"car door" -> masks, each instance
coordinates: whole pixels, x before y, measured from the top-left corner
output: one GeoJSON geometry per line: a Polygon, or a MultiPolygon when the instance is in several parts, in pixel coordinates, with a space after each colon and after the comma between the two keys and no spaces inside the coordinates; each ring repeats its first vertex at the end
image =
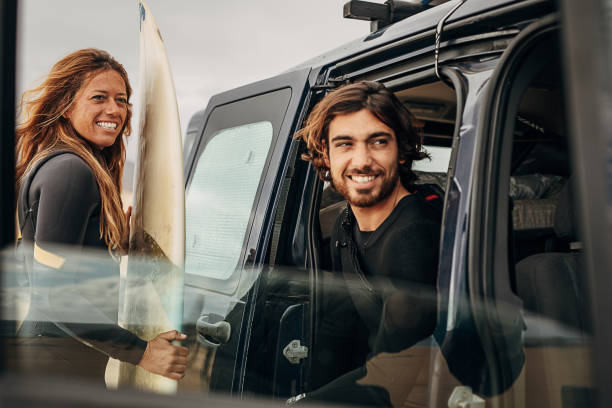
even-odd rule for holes
{"type": "MultiPolygon", "coordinates": [[[[598,287],[607,283],[610,277],[598,277],[588,266],[609,271],[609,263],[590,234],[593,229],[602,232],[597,225],[606,212],[605,186],[594,193],[590,186],[605,181],[605,173],[586,174],[583,167],[606,157],[606,141],[593,136],[603,116],[592,118],[592,132],[587,136],[576,131],[576,123],[583,124],[582,106],[573,112],[567,108],[576,102],[568,99],[573,87],[583,86],[567,80],[589,81],[587,72],[599,63],[591,61],[588,69],[582,65],[582,77],[571,77],[572,67],[581,66],[583,58],[571,58],[569,66],[562,64],[563,57],[577,51],[567,49],[559,34],[568,28],[556,15],[549,15],[525,27],[504,53],[490,83],[484,102],[477,138],[478,145],[470,211],[480,217],[472,217],[470,224],[469,274],[470,302],[496,400],[503,406],[548,407],[594,406],[597,400],[596,362],[607,353],[604,349],[597,351],[597,309],[593,308],[598,287]],[[586,160],[577,155],[576,148],[588,144],[597,147],[586,160]],[[599,256],[597,264],[593,264],[593,256],[599,256]],[[595,197],[586,197],[589,190],[595,197]]],[[[590,98],[600,90],[591,89],[590,98]]]]}
{"type": "Polygon", "coordinates": [[[590,283],[591,307],[595,337],[592,349],[594,357],[592,364],[597,386],[597,405],[603,407],[612,405],[612,394],[608,385],[612,374],[612,369],[609,346],[612,342],[612,332],[608,313],[612,308],[612,300],[608,292],[612,282],[612,253],[609,248],[612,235],[612,139],[610,131],[610,121],[612,86],[610,77],[612,46],[610,3],[604,1],[574,2],[565,0],[559,2],[562,22],[561,41],[564,57],[565,79],[568,92],[567,103],[570,137],[576,169],[576,185],[580,187],[576,198],[584,245],[585,269],[590,283]]]}
{"type": "Polygon", "coordinates": [[[215,96],[211,99],[203,116],[205,121],[186,161],[186,251],[183,330],[189,335],[190,363],[186,377],[180,384],[181,389],[205,392],[229,392],[238,394],[243,390],[254,311],[272,227],[271,222],[278,198],[279,184],[283,180],[287,153],[298,115],[308,88],[309,69],[302,69],[215,96]]]}
{"type": "MultiPolygon", "coordinates": [[[[0,23],[3,29],[0,48],[3,63],[0,69],[0,106],[2,118],[2,134],[13,135],[15,122],[14,116],[15,100],[15,74],[17,15],[17,5],[15,1],[3,2],[0,10],[2,19],[0,23]]],[[[12,204],[14,199],[14,160],[13,156],[14,146],[14,139],[6,136],[0,159],[3,164],[0,186],[3,190],[3,197],[5,197],[0,206],[2,212],[9,215],[1,218],[5,220],[12,220],[14,209],[12,204]]],[[[0,227],[0,242],[3,247],[14,240],[14,232],[11,221],[3,221],[0,227]]]]}

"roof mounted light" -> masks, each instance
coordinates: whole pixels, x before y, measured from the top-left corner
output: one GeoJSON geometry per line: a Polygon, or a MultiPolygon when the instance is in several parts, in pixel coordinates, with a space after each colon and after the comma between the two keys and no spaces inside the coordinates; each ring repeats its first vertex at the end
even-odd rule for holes
{"type": "Polygon", "coordinates": [[[344,4],[343,13],[344,18],[363,20],[370,21],[370,31],[374,32],[391,24],[430,8],[431,0],[423,0],[416,3],[412,2],[395,0],[388,0],[383,3],[375,3],[368,1],[356,0],[352,0],[344,4]]]}

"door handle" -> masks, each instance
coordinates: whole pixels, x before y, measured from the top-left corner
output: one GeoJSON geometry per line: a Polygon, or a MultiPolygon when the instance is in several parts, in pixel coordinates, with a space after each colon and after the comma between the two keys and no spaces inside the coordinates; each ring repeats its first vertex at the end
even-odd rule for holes
{"type": "Polygon", "coordinates": [[[208,316],[201,316],[196,323],[196,328],[198,341],[204,344],[211,346],[216,347],[222,344],[225,344],[229,341],[231,333],[231,326],[228,322],[223,320],[213,323],[208,322],[208,316]]]}

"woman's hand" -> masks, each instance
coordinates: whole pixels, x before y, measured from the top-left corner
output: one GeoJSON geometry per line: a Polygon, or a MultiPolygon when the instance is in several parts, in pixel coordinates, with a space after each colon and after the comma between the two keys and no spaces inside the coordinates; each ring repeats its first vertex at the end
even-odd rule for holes
{"type": "Polygon", "coordinates": [[[130,222],[132,210],[132,206],[129,206],[125,213],[125,214],[127,229],[123,239],[121,243],[121,247],[119,251],[121,255],[127,255],[129,250],[129,246],[130,226],[130,222]]]}
{"type": "Polygon", "coordinates": [[[171,330],[160,334],[152,340],[148,342],[144,355],[138,365],[148,371],[175,380],[179,380],[184,377],[187,364],[188,349],[180,346],[174,346],[171,342],[175,340],[184,340],[187,336],[175,330],[171,330]]]}

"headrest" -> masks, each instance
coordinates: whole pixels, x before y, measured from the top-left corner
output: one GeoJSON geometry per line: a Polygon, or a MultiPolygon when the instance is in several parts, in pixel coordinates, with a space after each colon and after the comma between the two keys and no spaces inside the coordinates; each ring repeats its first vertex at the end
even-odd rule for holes
{"type": "Polygon", "coordinates": [[[575,213],[573,203],[573,196],[571,190],[571,179],[568,179],[558,196],[558,201],[555,214],[554,225],[554,229],[558,238],[566,238],[572,241],[577,241],[577,235],[575,225],[575,213]]]}

